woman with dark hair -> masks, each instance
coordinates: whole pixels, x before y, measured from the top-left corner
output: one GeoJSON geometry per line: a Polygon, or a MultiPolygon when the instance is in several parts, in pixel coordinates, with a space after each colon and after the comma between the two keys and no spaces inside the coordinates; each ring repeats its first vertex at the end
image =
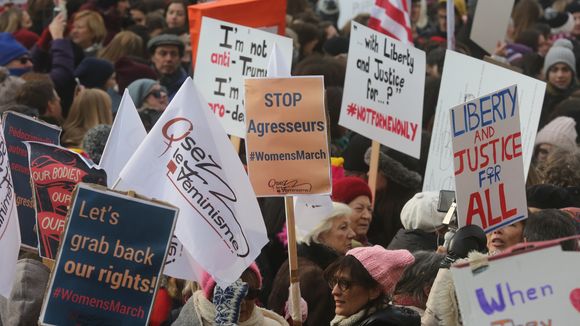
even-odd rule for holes
{"type": "Polygon", "coordinates": [[[331,288],[335,303],[335,317],[329,325],[334,326],[356,325],[361,326],[384,325],[388,326],[393,325],[401,326],[420,325],[421,321],[418,313],[410,309],[403,307],[394,306],[389,303],[396,286],[406,267],[414,263],[414,257],[406,250],[386,250],[380,246],[353,248],[342,258],[328,267],[325,271],[325,278],[331,288]]]}

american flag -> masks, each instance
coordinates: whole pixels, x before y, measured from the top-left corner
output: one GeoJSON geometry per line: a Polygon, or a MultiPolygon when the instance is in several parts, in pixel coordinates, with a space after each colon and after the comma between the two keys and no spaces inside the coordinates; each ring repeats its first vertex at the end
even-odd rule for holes
{"type": "Polygon", "coordinates": [[[371,16],[368,23],[368,26],[373,29],[383,33],[404,43],[413,43],[409,13],[409,5],[407,0],[375,0],[375,4],[371,10],[371,16]]]}

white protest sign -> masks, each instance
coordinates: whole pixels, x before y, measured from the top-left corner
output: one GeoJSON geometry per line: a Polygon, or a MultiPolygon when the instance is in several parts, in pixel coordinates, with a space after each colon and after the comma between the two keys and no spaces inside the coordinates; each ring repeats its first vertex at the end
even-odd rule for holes
{"type": "Polygon", "coordinates": [[[515,0],[486,0],[477,2],[470,38],[481,47],[490,54],[494,53],[497,43],[505,40],[506,33],[511,16],[512,10],[515,0]],[[493,21],[492,25],[489,21],[493,21]]]}
{"type": "Polygon", "coordinates": [[[359,14],[364,13],[370,13],[372,8],[375,4],[375,0],[338,0],[339,8],[339,15],[337,24],[338,28],[343,28],[348,21],[355,17],[359,14]]]}
{"type": "Polygon", "coordinates": [[[426,61],[424,52],[357,23],[353,22],[351,30],[349,51],[343,98],[339,124],[373,140],[377,141],[389,147],[419,159],[421,142],[422,114],[426,61]]]}
{"type": "Polygon", "coordinates": [[[559,245],[529,252],[491,260],[486,268],[476,269],[474,273],[469,266],[459,268],[455,267],[451,268],[455,288],[464,325],[481,325],[504,326],[529,325],[580,325],[580,279],[577,274],[580,269],[580,252],[562,251],[559,245]]]}
{"type": "Polygon", "coordinates": [[[423,191],[454,190],[455,186],[453,170],[453,158],[451,140],[452,136],[449,112],[450,108],[503,87],[507,87],[514,84],[518,85],[518,94],[520,113],[520,124],[522,132],[522,142],[524,166],[524,178],[527,174],[533,151],[534,141],[541,112],[546,84],[538,80],[492,64],[463,55],[453,51],[447,51],[434,121],[430,146],[423,186],[423,191]]]}
{"type": "Polygon", "coordinates": [[[512,86],[486,95],[450,109],[455,177],[459,227],[474,224],[478,225],[487,233],[526,218],[527,210],[525,183],[523,172],[522,141],[519,123],[518,92],[517,86],[512,86]],[[505,197],[509,193],[509,199],[505,197]]]}
{"type": "Polygon", "coordinates": [[[18,257],[21,242],[20,235],[20,231],[16,206],[16,197],[14,191],[14,185],[11,173],[8,157],[8,151],[5,139],[2,125],[0,125],[0,196],[1,200],[0,213],[0,295],[8,298],[12,289],[13,282],[16,275],[16,264],[18,257]]]}
{"type": "Polygon", "coordinates": [[[206,104],[189,77],[183,84],[162,115],[121,172],[117,189],[136,191],[146,196],[169,202],[181,209],[174,233],[194,260],[212,275],[220,285],[233,283],[254,260],[268,241],[263,219],[253,190],[242,164],[230,141],[212,112],[208,111],[206,104]]]}
{"type": "Polygon", "coordinates": [[[203,17],[197,52],[197,56],[194,73],[194,82],[227,133],[245,139],[244,77],[266,77],[269,58],[276,43],[279,51],[278,57],[283,59],[283,65],[291,68],[292,62],[293,43],[291,39],[263,31],[207,17],[203,17]]]}

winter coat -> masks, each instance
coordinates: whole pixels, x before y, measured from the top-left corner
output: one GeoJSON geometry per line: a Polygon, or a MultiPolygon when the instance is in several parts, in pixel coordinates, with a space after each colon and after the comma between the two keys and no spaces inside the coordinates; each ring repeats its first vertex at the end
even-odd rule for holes
{"type": "Polygon", "coordinates": [[[439,237],[439,240],[435,232],[426,232],[419,229],[413,230],[399,229],[399,230],[391,241],[387,248],[389,250],[405,249],[411,252],[420,251],[420,250],[435,251],[439,245],[442,245],[444,240],[443,236],[439,237]]]}
{"type": "Polygon", "coordinates": [[[333,326],[421,326],[421,318],[417,312],[411,309],[404,307],[389,305],[373,313],[369,313],[369,310],[362,310],[355,314],[349,317],[337,316],[333,319],[330,325],[333,326]]]}
{"type": "Polygon", "coordinates": [[[16,276],[12,290],[8,299],[0,296],[0,325],[8,326],[29,325],[37,325],[43,300],[46,288],[49,278],[50,271],[48,267],[42,264],[42,262],[32,259],[22,259],[17,261],[16,266],[16,276]]]}
{"type": "Polygon", "coordinates": [[[168,93],[168,98],[170,102],[188,76],[185,70],[180,66],[176,72],[170,75],[161,75],[159,79],[159,83],[167,89],[168,93]]]}
{"type": "MultiPolygon", "coordinates": [[[[311,245],[299,244],[297,249],[299,278],[301,295],[308,305],[308,315],[303,325],[308,326],[328,325],[334,315],[335,304],[331,292],[323,275],[324,270],[333,262],[339,258],[339,254],[326,246],[320,244],[312,243],[311,245]]],[[[280,268],[274,280],[273,287],[268,302],[268,307],[280,315],[285,315],[285,306],[289,296],[289,264],[287,260],[280,268]]]]}
{"type": "MultiPolygon", "coordinates": [[[[182,309],[177,320],[171,325],[176,326],[206,326],[213,325],[215,317],[216,311],[214,304],[205,297],[203,291],[201,290],[195,292],[182,309]]],[[[255,306],[251,316],[248,320],[237,324],[239,326],[288,326],[288,323],[280,316],[273,312],[263,308],[255,306]]]]}

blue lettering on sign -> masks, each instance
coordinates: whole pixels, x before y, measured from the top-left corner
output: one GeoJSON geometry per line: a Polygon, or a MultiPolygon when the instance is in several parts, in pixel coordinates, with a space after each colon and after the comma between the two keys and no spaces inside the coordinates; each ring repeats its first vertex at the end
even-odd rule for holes
{"type": "Polygon", "coordinates": [[[533,287],[523,290],[512,289],[507,281],[504,286],[505,290],[505,298],[501,283],[496,284],[497,297],[490,296],[488,300],[483,288],[476,289],[476,296],[480,307],[486,315],[491,315],[497,312],[503,312],[506,308],[506,303],[511,304],[512,307],[525,304],[528,302],[537,300],[554,294],[554,291],[551,285],[543,285],[538,288],[533,287]],[[508,301],[504,298],[510,299],[508,301]]]}
{"type": "Polygon", "coordinates": [[[453,133],[454,137],[485,127],[502,120],[513,117],[516,113],[517,87],[512,92],[510,87],[506,89],[464,104],[458,111],[456,116],[456,110],[451,110],[451,118],[453,133]]]}

